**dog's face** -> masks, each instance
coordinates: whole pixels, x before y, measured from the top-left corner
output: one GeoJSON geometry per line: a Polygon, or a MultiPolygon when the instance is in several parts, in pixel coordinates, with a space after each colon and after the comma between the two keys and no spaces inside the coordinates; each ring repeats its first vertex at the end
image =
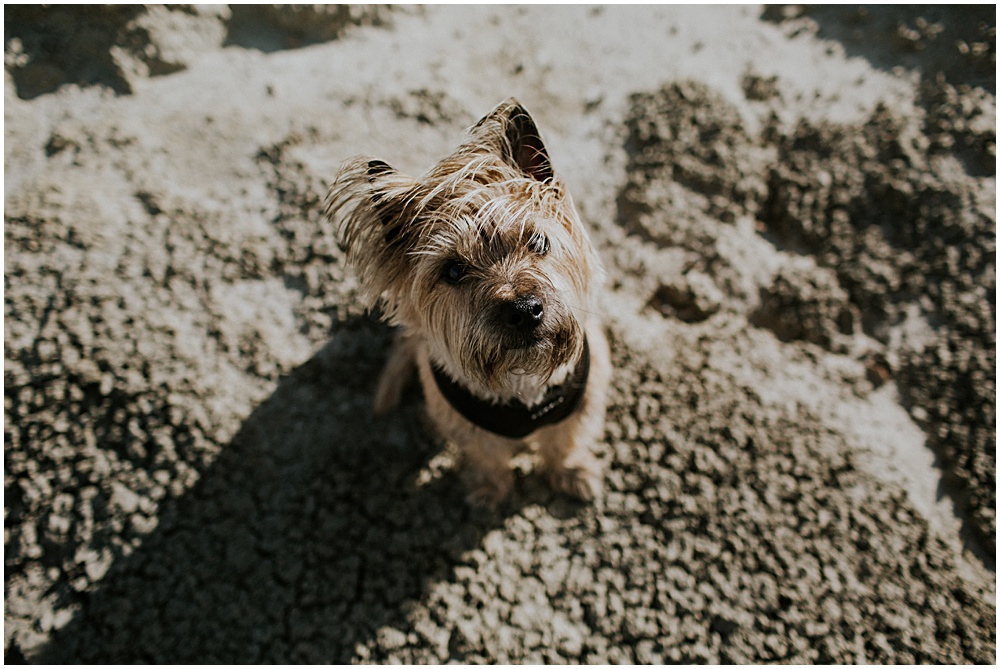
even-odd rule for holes
{"type": "Polygon", "coordinates": [[[515,100],[508,100],[480,121],[473,130],[470,140],[420,179],[411,179],[378,160],[357,159],[345,165],[327,200],[328,216],[343,211],[343,241],[370,303],[382,301],[388,319],[425,338],[432,360],[471,388],[500,398],[518,388],[518,377],[529,376],[542,383],[577,360],[583,348],[583,331],[576,312],[588,309],[591,284],[600,271],[594,250],[566,192],[554,173],[533,120],[515,100]]]}

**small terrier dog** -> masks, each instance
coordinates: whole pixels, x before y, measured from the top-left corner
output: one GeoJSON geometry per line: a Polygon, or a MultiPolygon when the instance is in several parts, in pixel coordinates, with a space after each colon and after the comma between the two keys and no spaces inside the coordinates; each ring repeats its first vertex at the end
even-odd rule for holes
{"type": "Polygon", "coordinates": [[[418,372],[430,417],[443,438],[462,448],[469,503],[494,507],[506,498],[514,481],[509,459],[526,447],[538,450],[548,482],[557,490],[588,501],[600,493],[600,470],[588,447],[602,436],[610,366],[608,345],[600,323],[591,310],[591,295],[604,272],[565,186],[555,174],[534,120],[513,97],[499,105],[474,126],[467,141],[420,178],[407,177],[381,160],[358,156],[343,165],[325,200],[325,214],[337,225],[349,262],[355,267],[368,308],[381,304],[385,320],[401,328],[377,387],[373,412],[378,416],[396,406],[414,369],[418,372]]]}

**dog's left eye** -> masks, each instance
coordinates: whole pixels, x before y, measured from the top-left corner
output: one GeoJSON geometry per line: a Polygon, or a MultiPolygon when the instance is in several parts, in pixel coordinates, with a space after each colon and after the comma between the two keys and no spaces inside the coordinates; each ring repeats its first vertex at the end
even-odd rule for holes
{"type": "Polygon", "coordinates": [[[540,256],[543,256],[547,254],[549,250],[549,240],[543,235],[534,235],[529,242],[529,247],[532,251],[540,256]]]}
{"type": "Polygon", "coordinates": [[[459,283],[465,275],[467,270],[464,264],[458,261],[450,261],[443,267],[442,274],[442,278],[448,283],[453,285],[459,283]]]}

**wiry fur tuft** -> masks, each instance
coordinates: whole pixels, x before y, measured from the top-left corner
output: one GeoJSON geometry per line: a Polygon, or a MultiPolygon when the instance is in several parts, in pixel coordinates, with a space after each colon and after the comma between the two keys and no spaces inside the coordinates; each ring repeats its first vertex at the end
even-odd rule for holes
{"type": "Polygon", "coordinates": [[[418,207],[418,182],[400,173],[380,160],[357,156],[342,167],[325,200],[325,214],[335,222],[349,261],[358,271],[363,293],[370,308],[382,298],[387,309],[387,316],[391,317],[402,296],[394,287],[404,286],[409,269],[408,254],[413,250],[416,230],[413,225],[418,207]]]}

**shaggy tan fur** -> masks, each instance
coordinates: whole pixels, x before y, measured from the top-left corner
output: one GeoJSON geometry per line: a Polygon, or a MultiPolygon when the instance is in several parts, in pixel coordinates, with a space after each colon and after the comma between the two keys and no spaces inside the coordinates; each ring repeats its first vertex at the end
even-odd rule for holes
{"type": "Polygon", "coordinates": [[[396,405],[414,368],[418,371],[430,416],[443,437],[462,448],[471,502],[493,506],[507,497],[513,481],[509,460],[520,448],[533,447],[541,457],[544,470],[554,488],[588,500],[600,492],[600,471],[588,447],[602,435],[605,397],[610,374],[608,347],[602,328],[591,310],[591,295],[603,276],[599,261],[567,191],[554,171],[533,119],[515,99],[504,101],[472,129],[468,141],[418,179],[403,175],[381,160],[357,156],[343,166],[328,194],[325,213],[337,224],[350,262],[355,267],[368,306],[381,306],[386,320],[401,328],[376,392],[375,413],[383,413],[396,405]],[[541,427],[523,439],[509,439],[488,431],[467,420],[442,396],[431,371],[432,364],[483,400],[500,403],[516,400],[531,407],[575,370],[584,350],[584,336],[590,344],[590,378],[578,410],[557,424],[541,427]]]}

